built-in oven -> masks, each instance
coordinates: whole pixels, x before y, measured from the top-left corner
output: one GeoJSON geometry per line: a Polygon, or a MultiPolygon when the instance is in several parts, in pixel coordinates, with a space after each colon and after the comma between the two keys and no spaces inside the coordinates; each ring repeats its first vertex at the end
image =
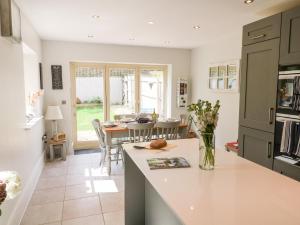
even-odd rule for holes
{"type": "Polygon", "coordinates": [[[300,67],[299,70],[291,70],[281,71],[279,72],[277,100],[277,113],[283,114],[294,115],[298,115],[300,114],[299,110],[295,109],[295,87],[297,88],[294,83],[297,82],[297,79],[300,79],[300,67]]]}

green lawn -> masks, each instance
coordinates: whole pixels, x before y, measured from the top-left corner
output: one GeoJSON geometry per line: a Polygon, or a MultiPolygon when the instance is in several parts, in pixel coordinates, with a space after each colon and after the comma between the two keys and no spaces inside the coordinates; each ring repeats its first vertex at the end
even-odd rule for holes
{"type": "MultiPolygon", "coordinates": [[[[96,105],[98,106],[92,105],[94,106],[77,106],[77,111],[76,109],[77,115],[77,131],[85,131],[94,130],[94,129],[91,123],[93,119],[99,119],[101,123],[102,122],[104,121],[103,109],[103,105],[96,105]]],[[[111,109],[110,118],[114,118],[114,113],[113,106],[111,106],[111,109]]]]}
{"type": "Polygon", "coordinates": [[[104,118],[103,117],[103,107],[101,104],[100,106],[86,107],[77,107],[77,130],[79,131],[83,131],[92,130],[94,129],[92,126],[91,122],[92,120],[97,118],[101,121],[103,122],[104,118]]]}

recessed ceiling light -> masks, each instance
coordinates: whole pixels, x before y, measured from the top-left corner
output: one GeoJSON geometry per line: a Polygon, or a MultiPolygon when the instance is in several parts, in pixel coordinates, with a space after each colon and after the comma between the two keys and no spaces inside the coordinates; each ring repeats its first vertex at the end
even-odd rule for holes
{"type": "Polygon", "coordinates": [[[92,15],[92,18],[95,19],[100,19],[100,16],[98,15],[92,15]]]}
{"type": "Polygon", "coordinates": [[[94,38],[95,36],[90,34],[89,36],[88,34],[88,38],[94,38]]]}
{"type": "Polygon", "coordinates": [[[245,0],[244,3],[249,5],[250,4],[254,2],[254,0],[245,0]]]}
{"type": "Polygon", "coordinates": [[[150,25],[153,25],[154,23],[154,21],[148,21],[149,26],[150,25]]]}
{"type": "Polygon", "coordinates": [[[200,26],[198,25],[192,27],[197,30],[200,29],[200,26]]]}

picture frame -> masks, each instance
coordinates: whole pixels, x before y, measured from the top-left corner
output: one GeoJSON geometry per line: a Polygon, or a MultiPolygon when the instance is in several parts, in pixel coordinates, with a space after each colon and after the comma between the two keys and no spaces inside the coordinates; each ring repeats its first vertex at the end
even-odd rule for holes
{"type": "Polygon", "coordinates": [[[63,88],[62,71],[62,66],[60,65],[51,65],[52,82],[52,89],[55,90],[62,90],[63,88]]]}
{"type": "Polygon", "coordinates": [[[218,87],[218,70],[219,70],[218,66],[212,66],[210,67],[209,68],[209,88],[212,89],[217,89],[218,87]]]}
{"type": "Polygon", "coordinates": [[[229,61],[225,61],[217,63],[210,64],[209,69],[209,78],[208,76],[209,84],[209,89],[213,91],[222,92],[238,92],[239,90],[239,80],[240,70],[239,63],[240,65],[240,60],[227,60],[229,61]]]}

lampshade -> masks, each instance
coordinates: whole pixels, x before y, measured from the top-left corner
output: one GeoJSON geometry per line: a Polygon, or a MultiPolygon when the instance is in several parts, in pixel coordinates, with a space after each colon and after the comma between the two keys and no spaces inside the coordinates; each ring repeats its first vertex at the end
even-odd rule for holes
{"type": "Polygon", "coordinates": [[[59,106],[49,106],[48,105],[46,114],[45,116],[45,120],[59,120],[63,119],[63,116],[59,106]]]}

